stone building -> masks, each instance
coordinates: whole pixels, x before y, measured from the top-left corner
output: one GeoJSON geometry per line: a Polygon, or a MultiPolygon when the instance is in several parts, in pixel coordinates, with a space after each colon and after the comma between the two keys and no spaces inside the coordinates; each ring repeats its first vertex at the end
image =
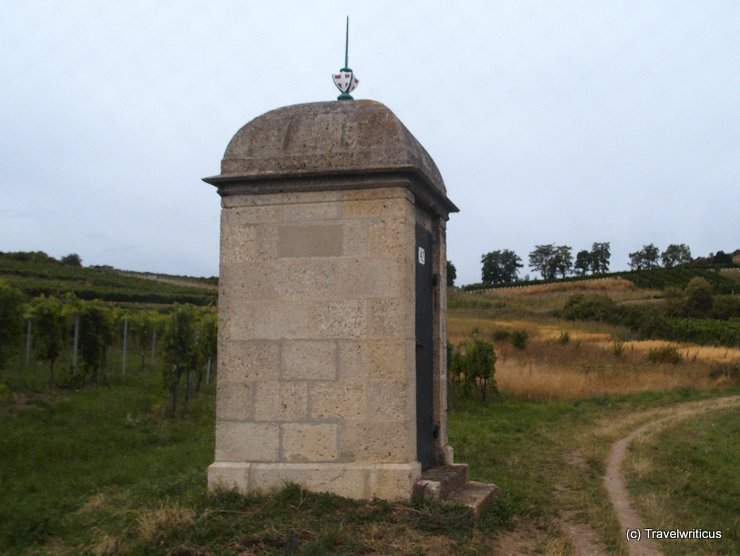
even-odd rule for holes
{"type": "Polygon", "coordinates": [[[236,133],[226,149],[219,176],[204,179],[217,187],[222,199],[219,312],[219,351],[215,462],[209,468],[209,485],[232,487],[244,492],[265,491],[291,481],[311,490],[327,491],[354,498],[409,499],[423,471],[453,464],[453,453],[447,438],[446,367],[446,271],[445,228],[449,213],[456,211],[433,159],[392,112],[379,102],[361,100],[304,104],[276,109],[252,120],[236,133]]]}

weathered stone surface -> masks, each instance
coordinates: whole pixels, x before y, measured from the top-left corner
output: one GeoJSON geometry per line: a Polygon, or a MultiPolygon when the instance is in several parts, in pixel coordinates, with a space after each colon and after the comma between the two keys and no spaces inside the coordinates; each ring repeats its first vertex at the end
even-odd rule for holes
{"type": "Polygon", "coordinates": [[[282,379],[287,380],[334,380],[336,376],[336,343],[332,341],[295,340],[283,342],[282,359],[282,379]]]}
{"type": "Polygon", "coordinates": [[[290,302],[279,300],[272,302],[259,300],[249,304],[255,339],[269,340],[292,339],[309,338],[314,337],[311,316],[314,304],[300,301],[290,302]]]}
{"type": "Polygon", "coordinates": [[[421,174],[430,185],[441,194],[446,193],[443,181],[433,160],[413,136],[390,110],[378,102],[367,100],[357,100],[353,102],[326,102],[296,105],[273,110],[249,122],[234,137],[227,148],[222,161],[222,175],[256,176],[309,175],[332,173],[381,172],[413,170],[421,174]]]}
{"type": "Polygon", "coordinates": [[[331,424],[290,423],[282,426],[283,436],[282,440],[283,452],[283,461],[290,462],[317,462],[334,461],[337,457],[337,425],[331,424]]]}
{"type": "Polygon", "coordinates": [[[373,421],[379,422],[384,421],[390,421],[395,422],[404,421],[410,413],[408,395],[409,390],[407,381],[403,380],[396,381],[384,380],[368,381],[367,388],[367,408],[368,414],[373,416],[373,421]]]}
{"type": "Polygon", "coordinates": [[[410,373],[409,368],[414,363],[415,351],[415,342],[413,338],[408,340],[389,338],[391,339],[371,340],[343,341],[339,342],[339,378],[344,381],[360,381],[364,382],[374,379],[402,379],[410,373]]]}
{"type": "Polygon", "coordinates": [[[218,380],[227,383],[236,382],[240,383],[263,380],[277,380],[280,376],[280,344],[276,341],[226,341],[220,343],[218,375],[218,380]]]}
{"type": "Polygon", "coordinates": [[[219,380],[217,384],[217,395],[216,412],[217,420],[241,420],[246,421],[254,418],[254,383],[243,381],[228,382],[224,380],[219,380]]]}
{"type": "Polygon", "coordinates": [[[421,467],[418,461],[405,464],[387,464],[375,466],[369,475],[369,496],[388,500],[409,499],[415,483],[419,478],[421,474],[421,467]]]}
{"type": "Polygon", "coordinates": [[[368,418],[366,386],[364,383],[332,382],[311,383],[310,393],[311,419],[347,419],[359,421],[368,418]]]}
{"type": "Polygon", "coordinates": [[[216,461],[208,467],[208,487],[212,490],[216,489],[237,490],[243,492],[248,492],[249,488],[250,464],[242,462],[216,461]]]}
{"type": "Polygon", "coordinates": [[[255,421],[300,421],[306,419],[308,411],[308,388],[307,383],[294,381],[286,382],[271,381],[256,383],[255,388],[254,417],[255,421]]]}
{"type": "Polygon", "coordinates": [[[346,300],[329,302],[315,305],[311,313],[314,333],[320,338],[357,338],[365,335],[367,323],[367,302],[359,299],[348,299],[346,300]]]}
{"type": "Polygon", "coordinates": [[[279,227],[278,244],[278,257],[337,257],[343,255],[343,228],[341,224],[315,224],[311,225],[286,225],[279,227]]]}
{"type": "MultiPolygon", "coordinates": [[[[422,470],[416,452],[415,225],[420,224],[432,233],[431,271],[445,282],[445,221],[454,205],[447,199],[441,177],[427,153],[386,107],[368,100],[351,103],[319,103],[275,110],[252,121],[235,135],[222,161],[222,174],[206,181],[218,186],[222,199],[216,461],[209,469],[209,487],[220,485],[246,492],[267,491],[293,481],[305,488],[359,498],[409,499],[422,470]]],[[[434,450],[440,463],[452,463],[452,450],[447,444],[445,370],[445,294],[443,286],[434,293],[433,417],[440,433],[434,450]]]]}
{"type": "Polygon", "coordinates": [[[216,429],[216,461],[237,462],[263,462],[278,461],[280,441],[279,425],[248,422],[230,421],[220,420],[216,429]]]}
{"type": "Polygon", "coordinates": [[[341,457],[349,461],[360,462],[364,461],[384,463],[409,461],[410,446],[407,432],[409,425],[415,428],[415,420],[411,423],[405,421],[395,422],[377,422],[370,420],[363,422],[345,422],[342,428],[341,449],[341,457]]]}

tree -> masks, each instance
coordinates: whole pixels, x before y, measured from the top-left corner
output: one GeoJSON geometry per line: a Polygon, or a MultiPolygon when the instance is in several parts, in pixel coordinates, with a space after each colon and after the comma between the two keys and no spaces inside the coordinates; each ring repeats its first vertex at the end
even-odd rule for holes
{"type": "Polygon", "coordinates": [[[571,247],[564,245],[556,246],[553,244],[545,244],[543,245],[536,245],[534,250],[529,255],[529,266],[540,273],[544,279],[554,279],[559,272],[563,278],[571,271],[573,263],[572,260],[571,247]]]}
{"type": "Polygon", "coordinates": [[[598,273],[603,274],[609,271],[609,267],[610,255],[611,255],[609,242],[593,242],[591,252],[591,268],[593,273],[598,273]]]}
{"type": "Polygon", "coordinates": [[[447,278],[446,282],[448,287],[454,287],[454,282],[456,278],[456,269],[453,263],[447,260],[446,268],[446,272],[447,278]]]}
{"type": "Polygon", "coordinates": [[[569,273],[572,267],[572,260],[571,247],[569,246],[562,245],[556,247],[554,256],[552,260],[552,264],[554,268],[553,276],[558,271],[563,279],[569,273]]]}
{"type": "Polygon", "coordinates": [[[671,268],[680,265],[690,263],[692,259],[690,248],[685,244],[670,244],[661,255],[664,268],[671,268]]]}
{"type": "Polygon", "coordinates": [[[518,269],[522,267],[521,259],[511,250],[506,249],[493,251],[483,255],[481,260],[482,264],[482,282],[485,284],[498,284],[514,282],[518,276],[518,269]]]}
{"type": "Polygon", "coordinates": [[[41,296],[32,301],[31,308],[31,317],[33,324],[36,354],[41,359],[49,362],[49,386],[54,384],[54,365],[62,351],[68,331],[68,321],[62,301],[58,298],[41,296]]]}
{"type": "Polygon", "coordinates": [[[0,370],[5,368],[10,358],[18,349],[22,335],[23,323],[23,297],[20,291],[0,281],[0,370]]]}
{"type": "Polygon", "coordinates": [[[556,249],[554,244],[545,244],[543,245],[536,245],[534,250],[529,253],[529,266],[540,273],[543,279],[551,279],[555,277],[556,270],[553,264],[553,260],[556,254],[556,249]]]}
{"type": "Polygon", "coordinates": [[[577,253],[574,265],[574,267],[576,274],[585,275],[592,267],[592,261],[591,252],[586,250],[582,250],[577,253]]]}
{"type": "Polygon", "coordinates": [[[641,250],[629,254],[629,258],[630,260],[629,265],[632,270],[647,270],[659,267],[658,261],[659,257],[659,249],[652,243],[644,246],[641,250]]]}
{"type": "Polygon", "coordinates": [[[711,263],[718,265],[731,265],[733,261],[732,260],[732,256],[720,250],[715,254],[710,254],[711,263]]]}
{"type": "Polygon", "coordinates": [[[82,267],[82,260],[80,256],[76,253],[72,253],[61,258],[61,262],[66,265],[73,266],[82,267]]]}

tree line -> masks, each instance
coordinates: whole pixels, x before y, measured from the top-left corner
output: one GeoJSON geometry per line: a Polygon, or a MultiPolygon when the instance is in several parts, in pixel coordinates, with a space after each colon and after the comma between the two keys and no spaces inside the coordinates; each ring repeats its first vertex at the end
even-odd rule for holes
{"type": "MultiPolygon", "coordinates": [[[[538,245],[528,254],[528,265],[531,270],[535,271],[546,281],[571,275],[578,276],[605,274],[609,272],[611,253],[610,242],[594,242],[590,249],[583,249],[574,254],[572,246],[551,243],[538,245]]],[[[629,265],[631,270],[645,270],[662,267],[670,268],[693,262],[690,248],[685,244],[671,244],[663,251],[651,243],[634,252],[629,254],[629,265]]],[[[524,266],[522,259],[511,249],[500,249],[483,254],[481,258],[481,279],[483,284],[496,285],[511,283],[519,280],[519,272],[524,266]]],[[[731,258],[719,251],[718,255],[710,255],[710,263],[723,254],[718,264],[725,264],[727,258],[731,264],[731,258]]],[[[448,262],[448,285],[452,285],[449,279],[449,270],[451,265],[454,272],[454,265],[448,262]]]]}

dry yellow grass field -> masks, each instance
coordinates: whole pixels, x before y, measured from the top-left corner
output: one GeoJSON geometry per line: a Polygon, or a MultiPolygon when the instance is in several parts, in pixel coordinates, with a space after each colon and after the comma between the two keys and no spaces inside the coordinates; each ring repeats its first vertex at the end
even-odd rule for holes
{"type": "Polygon", "coordinates": [[[512,288],[479,294],[453,293],[453,299],[499,299],[487,309],[450,309],[448,316],[448,339],[456,346],[466,338],[478,337],[493,342],[497,356],[496,379],[499,388],[503,393],[526,399],[585,399],[642,392],[690,388],[710,389],[733,385],[733,380],[712,370],[719,364],[740,364],[740,349],[677,343],[657,340],[632,340],[625,329],[603,323],[566,321],[547,315],[550,310],[561,307],[571,294],[599,290],[619,302],[654,299],[656,292],[635,289],[629,281],[618,279],[604,279],[591,282],[556,284],[512,288]],[[681,360],[677,363],[657,363],[647,360],[650,351],[666,347],[675,349],[681,360]],[[519,349],[513,346],[509,335],[515,331],[525,331],[527,336],[525,349],[519,349]]]}

